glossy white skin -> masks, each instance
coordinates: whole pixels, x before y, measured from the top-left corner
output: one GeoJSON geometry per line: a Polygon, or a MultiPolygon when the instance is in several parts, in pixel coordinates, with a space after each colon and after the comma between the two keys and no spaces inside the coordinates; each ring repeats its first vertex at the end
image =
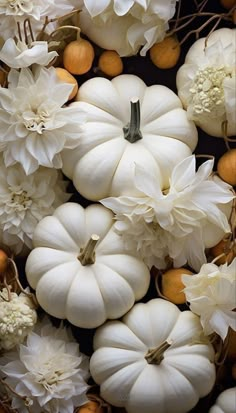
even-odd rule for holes
{"type": "Polygon", "coordinates": [[[189,311],[181,312],[174,304],[158,298],[152,300],[145,304],[141,303],[136,304],[123,319],[123,322],[119,321],[107,322],[96,331],[94,339],[94,351],[90,363],[90,370],[93,378],[100,386],[101,396],[112,405],[125,408],[128,413],[186,413],[196,405],[200,397],[207,395],[211,390],[215,381],[215,367],[212,362],[214,355],[213,346],[206,344],[194,344],[194,338],[198,338],[202,331],[198,317],[189,311]],[[166,341],[173,344],[164,353],[164,358],[159,365],[148,364],[145,357],[149,349],[155,348],[166,341]]]}
{"type": "Polygon", "coordinates": [[[26,263],[26,273],[29,284],[36,290],[36,296],[40,305],[47,313],[60,319],[67,319],[74,325],[85,328],[94,328],[102,324],[107,318],[114,319],[121,317],[132,307],[135,301],[140,299],[146,294],[150,280],[149,270],[140,259],[128,253],[125,249],[121,239],[113,230],[113,214],[107,209],[101,205],[91,205],[85,209],[75,203],[66,203],[56,209],[53,215],[43,218],[36,227],[33,239],[35,249],[30,253],[26,263]],[[96,234],[101,237],[96,247],[96,259],[94,264],[83,266],[77,258],[81,249],[86,245],[92,234],[96,234]]]}
{"type": "Polygon", "coordinates": [[[209,411],[209,413],[235,413],[236,411],[236,387],[225,390],[218,397],[214,406],[213,405],[209,411]]]}
{"type": "MultiPolygon", "coordinates": [[[[187,108],[187,95],[185,91],[185,87],[189,90],[191,83],[195,76],[196,70],[206,67],[207,63],[204,50],[205,48],[205,43],[206,37],[199,39],[192,45],[187,54],[184,63],[177,72],[176,81],[179,96],[185,108],[187,108]]],[[[211,46],[216,42],[220,40],[224,48],[226,48],[233,43],[233,51],[236,47],[236,29],[222,28],[213,32],[208,39],[207,46],[211,46]]],[[[214,136],[222,136],[222,118],[215,118],[214,121],[207,119],[201,119],[201,121],[196,121],[196,124],[208,134],[214,136]]],[[[227,52],[226,50],[224,56],[225,62],[220,61],[220,65],[225,64],[232,68],[232,62],[235,57],[232,52],[232,49],[227,52]]],[[[228,123],[227,128],[228,137],[236,134],[236,116],[234,122],[228,123]]]]}
{"type": "Polygon", "coordinates": [[[191,154],[197,143],[197,131],[194,123],[188,120],[179,98],[171,90],[164,86],[158,85],[147,87],[141,79],[133,75],[121,75],[110,81],[104,78],[94,78],[89,80],[82,85],[78,93],[77,102],[71,103],[80,110],[86,111],[87,120],[83,126],[78,147],[72,151],[65,150],[62,154],[63,162],[63,171],[73,182],[77,190],[87,199],[98,200],[110,196],[128,195],[130,196],[140,194],[134,184],[135,165],[137,164],[148,170],[156,176],[162,188],[168,187],[170,174],[176,164],[191,154]],[[124,138],[123,127],[130,122],[130,100],[135,97],[139,98],[141,109],[141,124],[140,128],[143,138],[134,143],[129,142],[124,138]]]}

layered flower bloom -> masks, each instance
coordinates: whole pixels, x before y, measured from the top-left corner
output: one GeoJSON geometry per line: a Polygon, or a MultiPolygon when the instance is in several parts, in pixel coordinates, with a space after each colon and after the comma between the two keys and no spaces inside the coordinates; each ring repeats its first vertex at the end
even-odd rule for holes
{"type": "Polygon", "coordinates": [[[27,336],[32,330],[37,321],[37,313],[31,300],[23,292],[19,296],[13,292],[10,293],[10,301],[8,301],[8,294],[5,288],[0,292],[0,348],[7,350],[11,349],[18,344],[23,342],[27,336]]]}
{"type": "Polygon", "coordinates": [[[48,43],[45,41],[36,41],[28,45],[23,41],[16,41],[10,37],[4,44],[0,52],[0,60],[10,67],[16,69],[29,67],[33,64],[37,64],[42,66],[46,66],[59,54],[54,51],[48,52],[48,43]]]}
{"type": "Polygon", "coordinates": [[[234,197],[230,186],[216,177],[212,179],[211,174],[214,162],[210,160],[202,164],[196,173],[196,163],[195,156],[190,156],[176,166],[171,174],[169,189],[162,193],[156,177],[136,165],[135,186],[143,193],[143,197],[133,197],[123,196],[116,198],[111,197],[100,201],[115,212],[117,220],[115,226],[118,232],[122,234],[127,248],[137,250],[149,266],[154,265],[159,268],[165,268],[168,257],[172,258],[176,267],[182,267],[186,262],[197,271],[206,260],[205,248],[213,246],[227,233],[231,231],[227,218],[231,209],[231,202],[234,197]]]}
{"type": "MultiPolygon", "coordinates": [[[[26,397],[31,409],[34,413],[41,413],[42,411],[50,413],[73,413],[75,407],[80,406],[88,401],[86,395],[88,388],[86,381],[89,377],[88,367],[89,367],[88,357],[79,352],[79,345],[74,340],[69,331],[62,327],[58,328],[53,327],[49,322],[44,322],[38,332],[32,332],[28,335],[26,345],[20,344],[18,348],[11,356],[11,361],[0,367],[0,371],[4,374],[6,383],[10,385],[15,391],[19,395],[26,397]]],[[[12,407],[18,409],[19,413],[26,413],[28,411],[20,398],[13,394],[12,403],[12,407]]]]}
{"type": "Polygon", "coordinates": [[[8,88],[0,88],[0,149],[3,153],[6,166],[12,165],[17,162],[21,163],[27,175],[33,173],[40,165],[51,168],[62,168],[61,151],[65,148],[75,148],[78,144],[78,139],[80,135],[80,126],[84,119],[84,114],[76,108],[72,106],[63,107],[66,101],[67,101],[73,86],[62,82],[58,79],[54,68],[47,69],[37,65],[34,75],[28,68],[23,69],[19,72],[13,69],[10,72],[8,78],[9,83],[8,88]]]}
{"type": "MultiPolygon", "coordinates": [[[[40,0],[0,0],[0,36],[6,40],[11,37],[18,36],[18,30],[17,23],[23,23],[25,19],[30,19],[31,25],[34,35],[37,35],[43,27],[46,16],[49,19],[54,19],[72,11],[74,7],[78,5],[78,1],[74,0],[46,0],[48,1],[40,0]]],[[[46,29],[50,32],[52,30],[56,27],[56,22],[49,24],[46,29]]]]}
{"type": "Polygon", "coordinates": [[[177,74],[177,86],[179,96],[187,110],[188,117],[209,134],[215,136],[222,136],[222,122],[228,121],[227,130],[228,135],[236,135],[236,97],[235,93],[236,85],[236,59],[235,54],[236,40],[236,30],[223,28],[216,31],[211,34],[205,48],[205,39],[199,39],[190,49],[188,53],[184,64],[179,70],[177,74]]]}
{"type": "Polygon", "coordinates": [[[187,300],[190,304],[191,311],[200,316],[200,320],[206,335],[216,332],[224,340],[230,327],[234,330],[236,330],[236,313],[233,311],[236,307],[236,298],[235,294],[236,288],[236,257],[230,265],[225,264],[218,267],[218,266],[212,263],[204,264],[201,268],[199,273],[190,277],[182,274],[182,280],[185,286],[184,290],[187,300]]]}
{"type": "Polygon", "coordinates": [[[52,213],[56,207],[65,202],[69,199],[70,195],[65,192],[66,182],[63,181],[61,172],[51,169],[41,167],[33,174],[27,176],[19,164],[6,168],[2,160],[0,160],[0,228],[1,242],[10,247],[17,253],[20,253],[25,244],[28,248],[32,248],[32,238],[34,229],[37,224],[43,217],[52,213]]]}
{"type": "Polygon", "coordinates": [[[146,55],[147,50],[155,43],[163,39],[168,28],[168,21],[175,13],[176,0],[100,0],[99,2],[95,0],[84,0],[84,6],[80,15],[80,20],[79,24],[83,32],[102,48],[115,50],[122,56],[132,55],[137,53],[142,46],[141,55],[146,55]]]}

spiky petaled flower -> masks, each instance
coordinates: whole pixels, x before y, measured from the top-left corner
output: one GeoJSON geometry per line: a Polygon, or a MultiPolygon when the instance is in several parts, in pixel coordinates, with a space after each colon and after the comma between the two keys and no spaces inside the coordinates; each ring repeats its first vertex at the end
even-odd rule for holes
{"type": "Polygon", "coordinates": [[[169,188],[162,192],[157,178],[136,165],[135,184],[136,188],[143,193],[143,196],[137,197],[122,196],[117,198],[107,198],[100,201],[117,215],[115,226],[117,230],[123,237],[127,248],[138,251],[149,266],[154,265],[158,268],[165,268],[167,264],[166,260],[169,256],[173,260],[176,267],[180,267],[187,263],[193,268],[198,271],[203,263],[206,262],[205,249],[214,245],[227,233],[231,231],[227,218],[231,210],[231,202],[234,196],[230,186],[216,177],[211,176],[213,165],[212,160],[203,163],[196,172],[196,162],[194,154],[181,162],[174,168],[170,178],[169,188]]]}
{"type": "Polygon", "coordinates": [[[230,265],[225,264],[218,266],[212,263],[204,264],[201,268],[199,273],[191,276],[182,275],[182,281],[185,286],[184,291],[187,300],[190,304],[191,311],[200,316],[200,320],[205,334],[209,335],[215,332],[224,340],[230,327],[234,330],[236,330],[236,314],[234,310],[236,307],[236,298],[235,294],[236,290],[236,257],[230,265]]]}
{"type": "MultiPolygon", "coordinates": [[[[86,382],[89,377],[89,364],[88,357],[79,351],[79,344],[74,340],[70,331],[64,327],[54,328],[48,321],[36,326],[36,330],[28,335],[26,343],[18,346],[17,350],[4,359],[4,356],[1,360],[0,372],[5,376],[5,381],[17,394],[26,399],[31,409],[35,413],[40,413],[43,411],[49,413],[73,413],[75,407],[80,406],[88,401],[86,394],[89,387],[86,382]]],[[[12,407],[16,409],[20,413],[27,413],[27,410],[22,400],[14,394],[13,397],[11,392],[12,402],[12,407]]]]}
{"type": "Polygon", "coordinates": [[[9,83],[8,88],[0,88],[0,149],[3,153],[5,165],[10,166],[19,161],[27,174],[33,173],[40,165],[46,167],[58,169],[62,167],[61,152],[64,148],[73,148],[77,146],[80,134],[80,126],[84,121],[84,114],[76,108],[72,106],[63,106],[67,101],[73,87],[73,85],[61,82],[58,78],[54,68],[46,69],[37,65],[34,75],[28,68],[23,69],[19,72],[13,68],[10,72],[8,78],[9,83]]]}
{"type": "Polygon", "coordinates": [[[52,213],[56,207],[65,202],[69,199],[70,194],[66,193],[66,187],[67,183],[63,180],[61,172],[54,169],[40,167],[37,171],[30,175],[26,175],[22,167],[18,164],[6,168],[1,157],[0,162],[0,228],[1,242],[10,247],[16,254],[20,253],[25,244],[28,248],[32,248],[32,238],[34,229],[37,224],[43,217],[52,213]]]}

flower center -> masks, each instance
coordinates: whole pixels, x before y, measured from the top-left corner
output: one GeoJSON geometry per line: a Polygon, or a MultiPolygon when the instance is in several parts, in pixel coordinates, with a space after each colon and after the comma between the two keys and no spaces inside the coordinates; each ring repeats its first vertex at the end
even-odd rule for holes
{"type": "Polygon", "coordinates": [[[22,211],[30,208],[32,201],[28,195],[27,192],[22,189],[18,189],[10,188],[11,195],[10,202],[8,202],[8,206],[9,206],[13,208],[18,211],[22,211]]]}
{"type": "Polygon", "coordinates": [[[5,0],[1,1],[0,2],[0,7],[3,6],[1,7],[5,6],[7,10],[6,11],[7,14],[22,15],[31,12],[33,8],[32,0],[5,0]]]}
{"type": "Polygon", "coordinates": [[[46,122],[48,122],[49,118],[49,113],[45,110],[40,110],[36,111],[31,111],[23,113],[23,121],[26,128],[31,131],[36,132],[41,135],[46,128],[46,122]]]}
{"type": "Polygon", "coordinates": [[[211,115],[215,117],[223,115],[225,111],[225,103],[223,82],[226,77],[231,77],[231,70],[222,65],[221,67],[207,67],[204,69],[199,69],[197,72],[191,87],[190,89],[192,106],[193,114],[197,115],[202,114],[211,115]]]}

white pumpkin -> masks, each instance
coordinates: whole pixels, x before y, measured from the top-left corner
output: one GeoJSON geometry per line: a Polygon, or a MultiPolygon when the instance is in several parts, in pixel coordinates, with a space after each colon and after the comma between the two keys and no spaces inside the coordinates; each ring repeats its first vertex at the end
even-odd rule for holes
{"type": "Polygon", "coordinates": [[[91,205],[85,209],[75,203],[69,202],[56,209],[53,215],[43,218],[36,227],[33,238],[35,249],[31,251],[26,263],[26,273],[29,284],[36,290],[36,296],[40,305],[47,313],[60,319],[67,319],[74,325],[85,328],[93,328],[99,326],[108,318],[113,319],[121,317],[132,307],[135,301],[141,299],[146,293],[149,285],[150,275],[146,266],[140,259],[126,251],[121,238],[113,230],[113,214],[107,209],[101,205],[91,205]]]}
{"type": "Polygon", "coordinates": [[[236,387],[225,390],[218,397],[215,403],[211,408],[208,413],[235,413],[236,411],[236,387]]]}
{"type": "Polygon", "coordinates": [[[147,87],[141,79],[133,75],[119,75],[111,81],[104,78],[94,78],[87,81],[80,87],[77,99],[72,105],[86,113],[87,120],[83,126],[79,145],[77,149],[63,151],[63,171],[73,182],[77,190],[87,199],[98,200],[110,196],[117,196],[126,194],[130,196],[140,194],[134,186],[135,165],[139,165],[157,177],[163,190],[168,187],[170,174],[176,164],[191,154],[197,143],[197,131],[194,123],[188,120],[179,98],[173,91],[162,85],[155,85],[147,87]]]}
{"type": "Polygon", "coordinates": [[[187,54],[184,63],[177,72],[176,82],[179,96],[188,113],[189,119],[194,120],[197,125],[210,135],[219,137],[223,136],[222,129],[222,124],[227,121],[227,135],[230,136],[236,135],[236,56],[235,52],[236,46],[236,29],[222,28],[213,32],[208,39],[204,38],[199,39],[192,45],[187,54]]]}
{"type": "Polygon", "coordinates": [[[158,298],[152,300],[145,304],[141,303],[136,304],[125,316],[122,321],[112,321],[106,323],[96,331],[94,339],[94,351],[90,363],[90,370],[93,378],[100,386],[101,397],[113,405],[119,407],[125,407],[128,413],[186,413],[196,405],[200,397],[207,395],[211,390],[215,381],[215,367],[213,363],[214,353],[212,346],[205,341],[201,342],[202,329],[198,317],[189,311],[181,312],[174,304],[158,298]]]}

